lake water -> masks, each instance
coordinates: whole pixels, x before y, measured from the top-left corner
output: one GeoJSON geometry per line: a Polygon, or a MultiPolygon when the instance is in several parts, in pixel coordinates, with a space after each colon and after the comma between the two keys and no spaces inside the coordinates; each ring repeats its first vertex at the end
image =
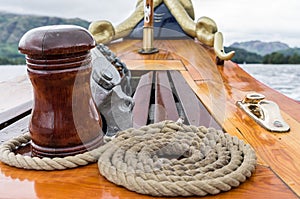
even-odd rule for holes
{"type": "MultiPolygon", "coordinates": [[[[300,102],[300,65],[274,65],[252,64],[240,64],[241,67],[255,78],[278,91],[300,102]]],[[[14,78],[18,76],[26,74],[26,66],[24,65],[14,66],[7,65],[3,66],[0,66],[0,82],[6,81],[14,78]]]]}
{"type": "Polygon", "coordinates": [[[300,65],[275,65],[253,64],[240,64],[241,67],[255,78],[267,85],[284,94],[289,97],[294,99],[298,101],[300,101],[300,65]]]}
{"type": "Polygon", "coordinates": [[[23,75],[27,73],[26,70],[26,65],[0,65],[0,83],[8,80],[13,79],[21,75],[23,75]]]}

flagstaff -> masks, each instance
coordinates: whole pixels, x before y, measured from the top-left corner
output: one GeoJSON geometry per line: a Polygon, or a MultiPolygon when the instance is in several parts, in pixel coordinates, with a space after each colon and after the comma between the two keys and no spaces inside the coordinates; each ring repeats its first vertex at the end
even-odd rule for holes
{"type": "Polygon", "coordinates": [[[154,33],[153,25],[154,11],[154,7],[153,0],[144,0],[144,18],[143,37],[143,46],[139,53],[144,54],[148,54],[157,53],[158,51],[158,49],[153,47],[154,33]]]}

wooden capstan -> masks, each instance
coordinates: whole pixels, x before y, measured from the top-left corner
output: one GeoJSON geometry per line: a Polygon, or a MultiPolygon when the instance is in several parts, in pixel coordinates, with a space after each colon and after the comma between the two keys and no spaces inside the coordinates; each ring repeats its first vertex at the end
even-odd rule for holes
{"type": "Polygon", "coordinates": [[[144,18],[143,37],[143,46],[139,53],[144,54],[150,54],[157,53],[158,51],[158,49],[153,47],[154,33],[154,26],[153,28],[154,20],[154,7],[153,0],[144,0],[144,18]]]}
{"type": "Polygon", "coordinates": [[[92,36],[83,28],[76,26],[45,26],[28,31],[21,39],[19,45],[20,52],[26,55],[28,73],[34,90],[34,106],[32,110],[32,116],[29,129],[32,140],[31,144],[32,148],[32,155],[40,157],[61,157],[78,154],[99,147],[102,143],[103,134],[102,131],[102,121],[93,101],[90,88],[90,77],[92,68],[90,50],[95,46],[95,42],[92,36]]]}

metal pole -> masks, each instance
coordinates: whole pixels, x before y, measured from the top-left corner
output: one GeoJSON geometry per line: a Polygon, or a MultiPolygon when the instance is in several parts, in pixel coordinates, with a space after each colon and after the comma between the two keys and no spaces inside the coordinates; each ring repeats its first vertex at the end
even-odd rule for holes
{"type": "Polygon", "coordinates": [[[150,54],[157,53],[158,51],[158,49],[153,47],[154,33],[153,25],[154,11],[154,7],[153,0],[144,0],[144,18],[143,37],[143,47],[139,52],[139,53],[144,54],[150,54]]]}

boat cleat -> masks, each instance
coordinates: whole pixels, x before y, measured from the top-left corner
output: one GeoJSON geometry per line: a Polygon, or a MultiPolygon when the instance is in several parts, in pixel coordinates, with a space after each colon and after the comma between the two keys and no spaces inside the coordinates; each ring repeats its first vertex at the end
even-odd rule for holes
{"type": "Polygon", "coordinates": [[[248,93],[242,101],[237,101],[237,105],[259,124],[266,129],[272,132],[288,132],[290,129],[289,125],[285,122],[281,115],[279,107],[275,102],[267,100],[265,100],[265,96],[261,94],[257,93],[248,93]]]}

